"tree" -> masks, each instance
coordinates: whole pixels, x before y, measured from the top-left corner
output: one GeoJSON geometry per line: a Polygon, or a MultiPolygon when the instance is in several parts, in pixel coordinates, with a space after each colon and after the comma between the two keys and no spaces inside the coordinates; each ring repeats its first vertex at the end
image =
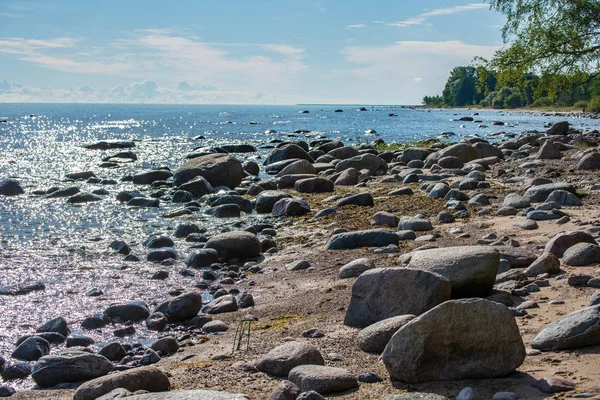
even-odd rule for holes
{"type": "Polygon", "coordinates": [[[492,8],[506,15],[507,21],[502,31],[504,42],[510,45],[498,51],[490,64],[491,68],[514,79],[531,72],[546,76],[570,76],[590,72],[589,78],[597,75],[600,64],[600,1],[596,0],[489,0],[492,8]]]}
{"type": "Polygon", "coordinates": [[[472,66],[462,66],[458,67],[455,67],[451,72],[442,94],[443,100],[445,105],[459,107],[476,104],[480,101],[482,97],[478,92],[476,86],[477,79],[476,74],[476,68],[472,66]]]}

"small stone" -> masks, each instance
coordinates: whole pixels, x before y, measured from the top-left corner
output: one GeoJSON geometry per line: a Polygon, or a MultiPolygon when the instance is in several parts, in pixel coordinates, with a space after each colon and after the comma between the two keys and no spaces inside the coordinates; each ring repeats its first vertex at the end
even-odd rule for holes
{"type": "Polygon", "coordinates": [[[542,391],[542,392],[550,394],[568,391],[571,391],[575,389],[575,385],[573,382],[563,378],[555,377],[548,378],[543,378],[537,381],[534,386],[542,391]]]}
{"type": "Polygon", "coordinates": [[[288,264],[284,267],[289,271],[298,271],[307,269],[311,267],[311,263],[305,260],[298,260],[300,261],[295,261],[288,264]]]}
{"type": "Polygon", "coordinates": [[[378,374],[370,373],[366,373],[358,376],[358,381],[363,383],[367,383],[369,384],[381,382],[384,380],[377,375],[378,374]]]}

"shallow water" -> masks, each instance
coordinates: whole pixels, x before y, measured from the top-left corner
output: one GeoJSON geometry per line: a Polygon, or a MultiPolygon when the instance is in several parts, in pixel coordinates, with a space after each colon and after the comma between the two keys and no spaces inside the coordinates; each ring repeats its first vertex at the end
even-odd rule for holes
{"type": "MultiPolygon", "coordinates": [[[[479,123],[454,121],[469,112],[416,110],[396,107],[369,107],[367,112],[358,112],[356,106],[221,106],[78,105],[1,104],[0,119],[7,119],[7,123],[0,123],[0,178],[12,177],[24,184],[27,195],[13,197],[0,197],[0,286],[43,282],[47,289],[20,296],[0,296],[0,355],[9,356],[18,337],[31,332],[45,321],[60,316],[66,317],[75,331],[84,317],[100,312],[111,303],[142,299],[151,306],[169,297],[169,292],[175,288],[190,290],[201,275],[186,278],[178,273],[185,268],[184,261],[190,244],[176,239],[176,247],[181,259],[173,266],[124,262],[120,256],[107,248],[113,239],[121,239],[131,244],[133,253],[143,258],[145,252],[140,243],[152,233],[169,233],[180,222],[190,220],[214,233],[235,225],[250,224],[263,216],[246,216],[240,219],[216,220],[201,214],[172,219],[160,218],[166,212],[181,206],[162,201],[159,209],[133,209],[115,200],[115,196],[119,191],[136,189],[147,195],[156,190],[121,182],[119,178],[144,170],[161,167],[177,168],[189,152],[198,147],[212,147],[229,143],[247,143],[259,148],[257,153],[235,155],[242,160],[263,158],[271,151],[266,147],[272,139],[291,140],[341,139],[348,144],[369,142],[379,136],[387,142],[404,142],[438,137],[441,132],[456,132],[447,140],[457,141],[464,137],[475,135],[485,137],[499,130],[515,134],[527,130],[543,130],[544,123],[564,120],[560,117],[482,112],[477,116],[488,128],[478,128],[479,123]],[[138,161],[113,169],[98,168],[102,158],[122,150],[101,151],[83,149],[83,144],[106,139],[135,140],[138,161]],[[102,187],[110,192],[102,201],[80,205],[68,205],[65,198],[47,199],[30,195],[31,190],[78,185],[85,193],[102,187]],[[99,177],[118,181],[118,185],[105,185],[64,182],[64,174],[92,170],[99,177]],[[150,276],[159,269],[170,269],[170,277],[164,281],[149,280],[150,276]],[[86,297],[85,293],[96,286],[106,293],[100,297],[86,297]],[[494,120],[506,122],[509,126],[491,126],[494,120]],[[310,134],[293,134],[298,129],[312,130],[310,134]],[[364,134],[367,129],[376,129],[377,135],[364,134]],[[267,129],[279,132],[266,134],[267,129]]],[[[600,128],[600,120],[567,118],[575,128],[600,128]]],[[[111,339],[112,328],[108,327],[99,332],[84,332],[100,343],[111,339]]],[[[155,334],[140,329],[129,341],[151,339],[155,334]]]]}

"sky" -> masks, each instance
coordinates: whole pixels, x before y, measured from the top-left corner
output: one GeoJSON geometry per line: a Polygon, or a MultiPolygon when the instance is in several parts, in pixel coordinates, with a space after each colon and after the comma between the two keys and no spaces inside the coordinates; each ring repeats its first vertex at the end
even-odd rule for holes
{"type": "Polygon", "coordinates": [[[505,19],[485,2],[476,0],[319,0],[101,0],[0,0],[0,102],[119,103],[278,104],[318,103],[343,104],[420,104],[423,96],[440,94],[452,68],[459,65],[469,65],[475,56],[489,58],[503,45],[500,32],[505,19]]]}

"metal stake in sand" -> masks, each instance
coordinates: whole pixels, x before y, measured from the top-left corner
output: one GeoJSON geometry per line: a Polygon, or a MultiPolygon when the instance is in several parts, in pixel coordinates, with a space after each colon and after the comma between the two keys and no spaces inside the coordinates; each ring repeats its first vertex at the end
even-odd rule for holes
{"type": "Polygon", "coordinates": [[[244,316],[237,326],[235,335],[233,348],[232,353],[240,351],[245,341],[246,347],[245,351],[248,351],[250,339],[252,321],[253,323],[256,319],[255,317],[249,314],[249,315],[244,316]]]}

